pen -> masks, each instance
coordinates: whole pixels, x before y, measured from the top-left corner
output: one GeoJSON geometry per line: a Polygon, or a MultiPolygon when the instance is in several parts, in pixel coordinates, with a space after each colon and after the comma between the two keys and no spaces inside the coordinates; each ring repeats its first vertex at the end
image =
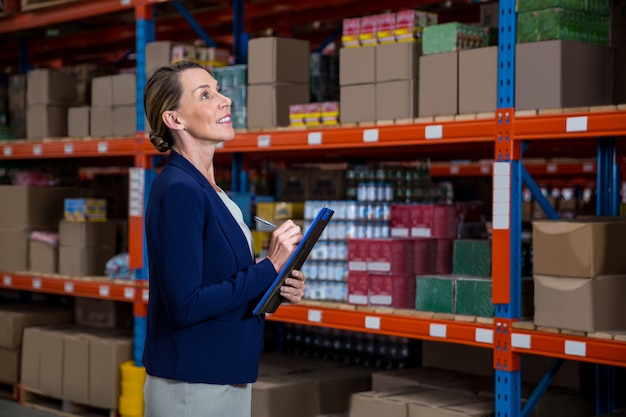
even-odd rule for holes
{"type": "Polygon", "coordinates": [[[254,220],[260,223],[264,224],[273,228],[277,228],[278,226],[267,220],[257,216],[254,216],[254,220]]]}

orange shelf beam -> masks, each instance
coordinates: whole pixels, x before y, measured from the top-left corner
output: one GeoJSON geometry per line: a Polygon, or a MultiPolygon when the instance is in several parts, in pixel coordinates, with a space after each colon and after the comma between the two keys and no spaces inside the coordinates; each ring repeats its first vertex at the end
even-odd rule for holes
{"type": "Polygon", "coordinates": [[[267,316],[268,320],[349,330],[445,342],[469,345],[487,348],[493,348],[493,329],[491,324],[480,324],[472,322],[467,322],[421,318],[416,316],[395,314],[372,311],[364,311],[328,308],[303,303],[296,305],[283,305],[274,313],[267,316]]]}
{"type": "Polygon", "coordinates": [[[147,284],[142,281],[126,281],[93,278],[69,277],[64,275],[46,274],[0,272],[0,288],[38,292],[43,293],[85,297],[130,302],[147,303],[147,284]]]}
{"type": "Polygon", "coordinates": [[[66,139],[39,141],[12,141],[0,142],[0,160],[5,159],[27,159],[50,158],[87,157],[128,156],[134,156],[137,151],[150,152],[154,150],[147,139],[140,146],[134,138],[110,138],[83,140],[82,139],[66,139]],[[141,149],[137,149],[138,145],[141,149]]]}
{"type": "Polygon", "coordinates": [[[594,138],[610,136],[626,136],[626,110],[602,112],[586,112],[549,115],[543,115],[524,117],[515,117],[515,140],[539,140],[569,138],[594,138]]]}
{"type": "MultiPolygon", "coordinates": [[[[531,175],[536,176],[584,175],[592,176],[596,174],[597,166],[596,162],[549,162],[545,163],[525,163],[524,166],[531,175]]],[[[452,163],[431,165],[430,170],[431,176],[438,177],[471,176],[490,176],[492,173],[492,163],[479,163],[457,164],[452,163]]]]}

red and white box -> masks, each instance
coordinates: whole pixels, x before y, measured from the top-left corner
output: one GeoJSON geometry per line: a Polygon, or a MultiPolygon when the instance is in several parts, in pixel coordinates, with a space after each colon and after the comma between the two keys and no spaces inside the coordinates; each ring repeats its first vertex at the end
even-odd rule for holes
{"type": "Polygon", "coordinates": [[[413,274],[418,275],[433,274],[437,273],[437,269],[438,241],[434,239],[414,239],[414,261],[413,274]]]}
{"type": "Polygon", "coordinates": [[[368,301],[370,286],[370,274],[366,272],[352,271],[348,271],[348,288],[347,301],[349,304],[360,305],[368,305],[368,301]]]}
{"type": "Polygon", "coordinates": [[[347,48],[352,47],[359,47],[360,45],[359,39],[360,29],[360,22],[361,18],[344,18],[342,26],[342,46],[347,48]]]}
{"type": "Polygon", "coordinates": [[[386,306],[396,308],[411,309],[415,309],[416,289],[416,279],[414,275],[392,274],[370,274],[369,281],[369,305],[374,306],[386,306]]]}
{"type": "Polygon", "coordinates": [[[369,245],[369,239],[348,239],[347,243],[348,257],[348,271],[359,271],[366,272],[367,270],[368,255],[369,245]]]}
{"type": "Polygon", "coordinates": [[[359,36],[360,46],[374,46],[378,44],[377,40],[378,24],[379,23],[377,14],[372,16],[367,16],[361,17],[359,36]]]}
{"type": "Polygon", "coordinates": [[[291,127],[305,127],[304,120],[304,110],[305,104],[293,104],[289,106],[289,118],[291,127]]]}
{"type": "Polygon", "coordinates": [[[457,233],[457,222],[456,207],[453,205],[418,204],[411,206],[411,219],[410,236],[417,238],[455,238],[457,233]]]}
{"type": "Polygon", "coordinates": [[[411,227],[411,209],[412,205],[406,204],[392,204],[390,208],[390,237],[406,238],[410,237],[411,227]]]}
{"type": "Polygon", "coordinates": [[[367,253],[367,269],[369,272],[399,274],[413,274],[413,249],[414,239],[405,239],[385,238],[383,239],[368,239],[367,244],[368,248],[367,253]]]}
{"type": "Polygon", "coordinates": [[[395,43],[395,37],[394,33],[396,26],[396,13],[384,13],[379,15],[378,16],[378,25],[377,40],[379,44],[384,44],[395,43]]]}
{"type": "Polygon", "coordinates": [[[436,267],[436,274],[451,274],[453,267],[453,247],[454,239],[436,239],[437,244],[436,267]]]}

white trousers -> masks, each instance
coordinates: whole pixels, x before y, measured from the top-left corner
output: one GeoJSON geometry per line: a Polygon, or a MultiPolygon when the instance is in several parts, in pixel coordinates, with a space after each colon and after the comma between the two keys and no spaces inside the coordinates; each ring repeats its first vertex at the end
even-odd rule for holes
{"type": "Polygon", "coordinates": [[[145,412],[143,417],[251,417],[251,384],[227,385],[192,383],[171,380],[147,375],[144,387],[145,412]]]}

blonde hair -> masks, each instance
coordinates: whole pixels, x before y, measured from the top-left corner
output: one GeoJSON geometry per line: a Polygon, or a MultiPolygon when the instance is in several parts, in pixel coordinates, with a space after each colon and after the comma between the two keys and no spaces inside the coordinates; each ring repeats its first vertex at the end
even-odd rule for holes
{"type": "Polygon", "coordinates": [[[203,69],[198,63],[189,61],[180,61],[157,69],[149,78],[144,88],[144,107],[147,119],[151,129],[149,136],[152,144],[159,152],[166,152],[172,148],[174,140],[170,130],[165,124],[162,119],[162,115],[165,111],[174,110],[178,107],[182,94],[182,86],[179,80],[179,74],[188,69],[198,68],[203,69]]]}

